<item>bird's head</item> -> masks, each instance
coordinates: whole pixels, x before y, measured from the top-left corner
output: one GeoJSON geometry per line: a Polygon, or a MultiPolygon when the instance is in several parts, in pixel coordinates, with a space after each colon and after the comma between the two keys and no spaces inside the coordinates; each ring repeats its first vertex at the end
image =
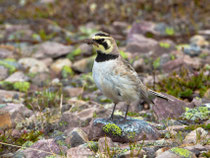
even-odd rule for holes
{"type": "Polygon", "coordinates": [[[96,50],[97,51],[98,51],[108,54],[115,51],[117,48],[116,42],[115,42],[114,38],[112,38],[109,34],[102,32],[100,32],[95,34],[88,40],[86,41],[89,41],[85,43],[91,44],[92,44],[92,45],[96,50]]]}

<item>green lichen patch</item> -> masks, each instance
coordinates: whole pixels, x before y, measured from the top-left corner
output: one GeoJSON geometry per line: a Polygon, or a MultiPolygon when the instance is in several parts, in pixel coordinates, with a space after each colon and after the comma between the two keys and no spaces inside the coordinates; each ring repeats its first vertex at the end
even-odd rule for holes
{"type": "Polygon", "coordinates": [[[163,42],[161,42],[159,43],[160,47],[166,48],[166,49],[170,48],[171,45],[169,43],[163,42]]]}
{"type": "Polygon", "coordinates": [[[0,65],[3,66],[8,69],[10,74],[11,74],[16,71],[17,66],[17,62],[16,64],[15,60],[7,59],[3,60],[0,60],[0,65]]]}
{"type": "Polygon", "coordinates": [[[65,78],[72,77],[74,74],[73,70],[68,66],[64,66],[62,69],[61,74],[63,78],[65,78]]]}
{"type": "Polygon", "coordinates": [[[22,92],[27,92],[30,87],[30,83],[28,82],[15,82],[13,86],[15,87],[13,88],[22,92]]]}
{"type": "Polygon", "coordinates": [[[102,128],[105,133],[110,134],[117,136],[121,136],[122,134],[122,129],[115,124],[113,123],[109,123],[104,126],[102,127],[104,128],[102,128]]]}
{"type": "Polygon", "coordinates": [[[182,118],[190,121],[202,121],[208,119],[210,114],[210,108],[206,106],[199,106],[201,107],[191,108],[186,107],[185,111],[186,112],[182,114],[182,118]]]}
{"type": "Polygon", "coordinates": [[[186,149],[175,147],[169,150],[176,154],[185,158],[190,158],[192,154],[191,153],[191,152],[186,149]]]}

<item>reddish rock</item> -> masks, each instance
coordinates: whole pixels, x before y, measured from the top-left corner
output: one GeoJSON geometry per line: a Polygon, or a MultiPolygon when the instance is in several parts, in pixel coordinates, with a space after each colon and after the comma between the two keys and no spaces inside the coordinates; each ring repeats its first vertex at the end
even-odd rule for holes
{"type": "MultiPolygon", "coordinates": [[[[36,142],[31,146],[29,147],[31,148],[27,148],[24,150],[18,150],[17,155],[22,155],[23,157],[32,158],[43,158],[51,155],[55,155],[59,156],[61,152],[67,152],[65,151],[61,151],[61,149],[56,142],[52,139],[43,139],[45,140],[40,140],[36,142]]],[[[65,150],[67,150],[66,148],[65,150]]]]}
{"type": "Polygon", "coordinates": [[[22,104],[19,104],[10,103],[6,104],[1,104],[0,111],[0,128],[5,128],[9,127],[14,126],[19,122],[25,119],[25,117],[29,117],[32,113],[32,111],[27,108],[22,104]]]}
{"type": "Polygon", "coordinates": [[[107,148],[112,149],[110,148],[114,147],[114,144],[111,138],[107,137],[103,137],[99,139],[98,142],[99,151],[102,153],[103,153],[108,150],[107,149],[107,148]]]}
{"type": "Polygon", "coordinates": [[[178,118],[184,111],[185,113],[185,107],[189,107],[193,108],[194,106],[195,105],[185,103],[185,102],[178,99],[172,96],[170,96],[166,94],[163,95],[165,95],[172,99],[174,101],[169,101],[159,98],[155,98],[154,102],[155,104],[156,105],[152,106],[152,110],[153,110],[155,114],[158,119],[159,120],[163,120],[167,118],[178,118]]]}
{"type": "Polygon", "coordinates": [[[86,147],[78,146],[79,147],[70,148],[67,152],[67,158],[87,158],[93,156],[94,156],[94,152],[90,150],[90,149],[86,147]]]}

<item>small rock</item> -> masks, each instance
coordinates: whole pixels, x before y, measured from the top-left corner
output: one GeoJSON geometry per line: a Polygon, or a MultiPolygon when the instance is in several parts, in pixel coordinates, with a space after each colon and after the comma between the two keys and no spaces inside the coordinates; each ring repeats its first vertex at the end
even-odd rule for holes
{"type": "Polygon", "coordinates": [[[83,88],[77,87],[73,88],[75,87],[66,86],[68,87],[64,87],[63,91],[65,95],[66,94],[68,97],[78,97],[82,95],[84,90],[83,88]]]}
{"type": "Polygon", "coordinates": [[[167,158],[165,157],[170,158],[184,158],[182,157],[187,158],[196,158],[195,154],[186,149],[175,147],[171,149],[164,152],[155,158],[167,158]]]}
{"type": "Polygon", "coordinates": [[[152,110],[153,110],[156,116],[159,120],[163,120],[167,118],[177,118],[182,115],[181,114],[185,112],[185,107],[189,107],[190,105],[191,104],[186,104],[185,102],[178,99],[172,96],[165,94],[163,95],[165,95],[174,101],[169,101],[159,98],[155,98],[154,103],[155,103],[153,107],[152,105],[152,110]]]}
{"type": "Polygon", "coordinates": [[[187,135],[184,140],[183,143],[186,144],[195,144],[199,142],[203,139],[205,139],[208,134],[209,133],[202,128],[200,127],[192,131],[188,134],[187,135]]]}
{"type": "Polygon", "coordinates": [[[172,130],[177,131],[184,131],[187,126],[185,125],[174,125],[173,126],[169,126],[165,129],[167,130],[170,131],[174,131],[172,130]]]}
{"type": "Polygon", "coordinates": [[[5,128],[14,126],[18,123],[25,119],[25,117],[29,117],[32,113],[32,111],[27,108],[22,104],[19,104],[10,103],[6,104],[1,104],[0,109],[0,120],[3,120],[0,123],[0,128],[5,128]]]}
{"type": "Polygon", "coordinates": [[[71,66],[72,64],[70,60],[66,58],[64,59],[59,59],[54,62],[51,66],[51,70],[57,74],[59,74],[64,66],[72,67],[71,66]]]}
{"type": "Polygon", "coordinates": [[[107,137],[103,137],[99,139],[98,142],[99,151],[102,153],[103,153],[108,150],[107,149],[107,148],[112,149],[110,148],[114,147],[114,144],[112,140],[110,139],[112,138],[107,137]]]}
{"type": "Polygon", "coordinates": [[[155,24],[151,22],[147,21],[141,21],[139,22],[135,22],[133,23],[131,28],[128,34],[127,40],[130,40],[128,39],[132,38],[133,34],[141,34],[146,35],[146,33],[147,33],[157,34],[159,32],[155,31],[154,27],[155,29],[155,24]]]}
{"type": "Polygon", "coordinates": [[[184,52],[185,54],[190,56],[193,57],[197,56],[202,52],[201,47],[193,44],[189,45],[184,47],[184,52]]]}
{"type": "Polygon", "coordinates": [[[138,158],[144,158],[142,157],[146,156],[146,152],[142,149],[137,150],[139,149],[132,149],[134,150],[130,150],[125,152],[121,154],[120,154],[119,158],[135,158],[133,157],[138,158]]]}
{"type": "Polygon", "coordinates": [[[145,138],[146,140],[155,139],[159,138],[159,132],[147,123],[145,121],[131,118],[128,118],[124,123],[124,118],[121,116],[114,116],[114,120],[113,121],[111,120],[99,118],[94,120],[90,123],[90,127],[88,133],[89,139],[92,140],[96,140],[100,138],[100,137],[109,136],[113,141],[120,142],[131,142],[136,141],[134,142],[141,140],[145,138]]]}
{"type": "Polygon", "coordinates": [[[44,140],[40,140],[36,142],[32,145],[31,144],[30,148],[26,148],[25,150],[21,150],[21,149],[17,151],[15,155],[19,156],[22,155],[22,157],[33,158],[43,158],[49,156],[55,155],[60,156],[58,155],[62,152],[66,152],[65,151],[61,151],[61,149],[56,143],[53,139],[42,139],[44,140]],[[33,150],[34,149],[36,150],[33,150]]]}
{"type": "Polygon", "coordinates": [[[185,147],[184,148],[192,152],[197,156],[199,156],[202,151],[207,151],[208,149],[207,150],[205,146],[204,148],[204,146],[200,144],[195,144],[197,145],[189,146],[189,145],[185,147]]]}
{"type": "Polygon", "coordinates": [[[126,47],[126,51],[133,53],[148,53],[150,51],[154,51],[157,46],[158,46],[158,42],[150,38],[147,38],[142,35],[138,34],[134,34],[128,41],[128,43],[126,47]]]}
{"type": "Polygon", "coordinates": [[[158,149],[155,153],[156,157],[157,157],[166,151],[169,150],[169,147],[166,147],[158,149]]]}
{"type": "Polygon", "coordinates": [[[196,45],[200,47],[205,47],[209,45],[209,43],[203,36],[199,35],[195,35],[190,38],[190,42],[192,45],[196,45]]]}
{"type": "Polygon", "coordinates": [[[94,158],[94,154],[95,155],[93,151],[91,151],[88,147],[78,146],[79,147],[70,148],[67,152],[67,158],[85,158],[93,156],[94,158]]]}
{"type": "Polygon", "coordinates": [[[138,72],[144,72],[145,64],[143,59],[141,58],[138,60],[134,61],[133,65],[134,69],[138,72]]]}
{"type": "Polygon", "coordinates": [[[29,77],[24,74],[23,72],[19,71],[17,72],[16,72],[9,76],[5,81],[12,82],[22,82],[29,81],[29,77]]]}
{"type": "Polygon", "coordinates": [[[44,87],[42,86],[48,85],[46,84],[50,82],[50,77],[49,73],[43,72],[41,73],[39,73],[35,75],[36,76],[31,78],[33,84],[39,86],[44,87]]]}
{"type": "Polygon", "coordinates": [[[7,58],[12,58],[13,56],[13,51],[9,50],[5,48],[0,48],[0,59],[7,58]]]}
{"type": "Polygon", "coordinates": [[[8,69],[3,66],[0,65],[0,81],[3,80],[9,76],[9,72],[8,69]]]}
{"type": "Polygon", "coordinates": [[[70,132],[71,133],[67,136],[66,140],[67,144],[70,144],[72,148],[73,147],[76,147],[87,142],[88,142],[88,137],[86,133],[80,128],[75,128],[74,130],[70,132]]]}
{"type": "Polygon", "coordinates": [[[31,56],[35,58],[46,58],[50,57],[53,58],[57,58],[61,56],[65,55],[74,50],[72,46],[66,46],[62,44],[55,42],[50,42],[48,41],[46,42],[29,47],[26,48],[22,50],[22,54],[25,56],[31,56]]]}
{"type": "Polygon", "coordinates": [[[19,64],[23,66],[24,69],[29,70],[29,73],[36,73],[43,72],[47,72],[49,71],[46,65],[42,62],[34,58],[21,58],[18,62],[19,64]]]}
{"type": "Polygon", "coordinates": [[[95,56],[91,56],[93,57],[84,58],[80,60],[75,62],[74,64],[73,62],[72,68],[76,71],[84,73],[87,72],[91,72],[92,70],[93,63],[95,59],[95,56]]]}
{"type": "Polygon", "coordinates": [[[0,90],[0,103],[4,103],[9,100],[10,101],[14,99],[12,98],[17,98],[25,96],[24,95],[24,93],[21,93],[16,91],[12,91],[0,90]]]}
{"type": "Polygon", "coordinates": [[[77,113],[77,117],[78,115],[81,121],[86,121],[84,122],[89,123],[92,119],[95,113],[96,114],[98,110],[98,109],[94,107],[89,108],[85,109],[80,112],[77,113]]]}

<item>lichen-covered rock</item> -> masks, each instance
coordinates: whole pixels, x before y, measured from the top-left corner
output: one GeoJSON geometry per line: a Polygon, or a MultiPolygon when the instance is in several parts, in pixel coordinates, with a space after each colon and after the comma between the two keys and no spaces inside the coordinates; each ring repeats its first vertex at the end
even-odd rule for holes
{"type": "Polygon", "coordinates": [[[113,141],[120,142],[129,142],[138,141],[144,139],[155,139],[159,138],[159,132],[150,125],[147,123],[145,121],[131,118],[128,118],[125,122],[123,117],[119,116],[115,116],[113,121],[109,119],[98,118],[98,119],[93,120],[90,124],[88,135],[90,140],[96,140],[102,137],[106,136],[110,137],[113,141]]]}
{"type": "Polygon", "coordinates": [[[80,128],[75,128],[74,130],[73,128],[73,132],[72,130],[68,136],[67,135],[66,141],[68,145],[69,143],[71,147],[75,147],[85,143],[88,142],[88,137],[86,133],[80,128]]]}
{"type": "Polygon", "coordinates": [[[1,90],[0,91],[0,104],[3,103],[10,101],[11,102],[13,100],[18,100],[25,95],[24,94],[24,93],[19,92],[15,91],[1,90]]]}
{"type": "Polygon", "coordinates": [[[200,107],[190,108],[186,107],[185,109],[185,113],[183,113],[181,117],[183,117],[181,118],[191,122],[197,122],[204,121],[208,119],[210,115],[210,104],[204,104],[206,105],[198,106],[200,107]]]}
{"type": "Polygon", "coordinates": [[[0,66],[2,66],[8,69],[9,73],[10,74],[11,74],[16,71],[19,66],[17,62],[13,59],[3,59],[5,60],[0,60],[0,66]]]}
{"type": "Polygon", "coordinates": [[[196,158],[195,154],[194,154],[191,152],[189,150],[177,147],[173,147],[175,148],[171,148],[171,149],[164,152],[155,158],[167,158],[165,157],[170,158],[196,158]]]}

